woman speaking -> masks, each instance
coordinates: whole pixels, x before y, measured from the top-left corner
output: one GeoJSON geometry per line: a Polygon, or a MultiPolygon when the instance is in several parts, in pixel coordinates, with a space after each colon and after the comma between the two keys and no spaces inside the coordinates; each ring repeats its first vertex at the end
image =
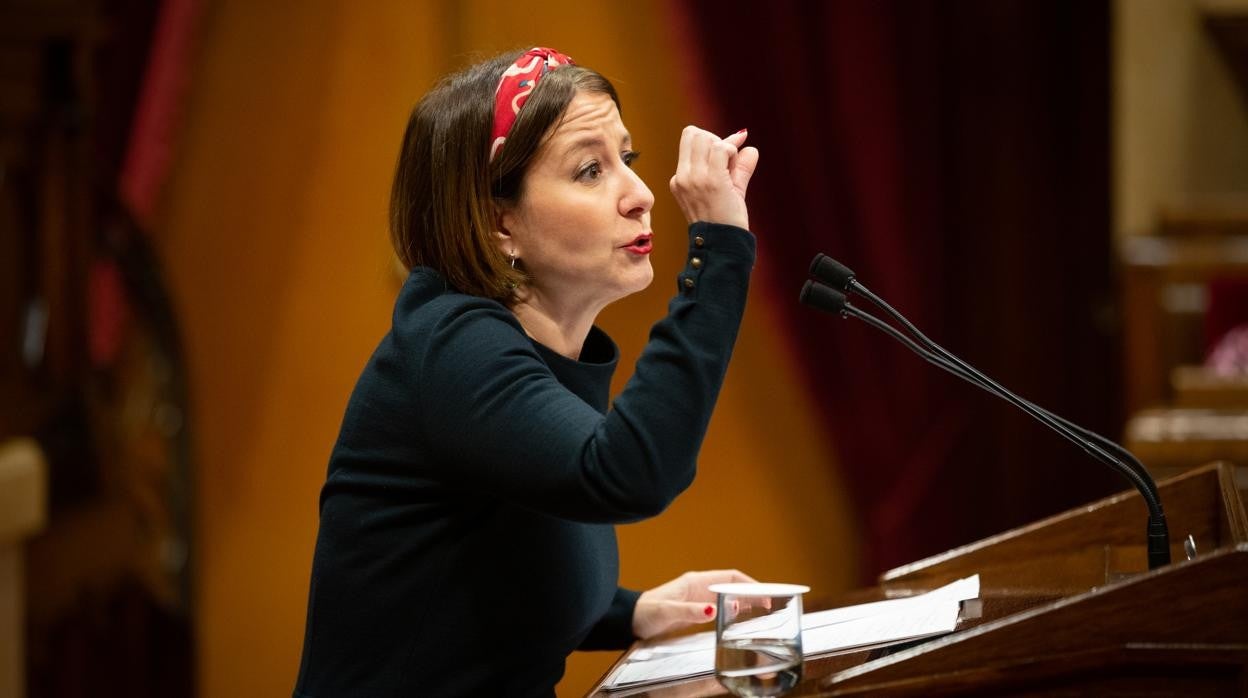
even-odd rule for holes
{"type": "Polygon", "coordinates": [[[622,649],[632,641],[713,619],[712,582],[751,580],[737,571],[691,572],[641,594],[619,587],[615,524],[656,516],[693,481],[699,449],[728,365],[745,303],[755,247],[744,196],[759,156],[742,131],[724,139],[691,126],[684,129],[671,190],[689,223],[687,260],[665,317],[658,321],[627,385],[612,403],[607,392],[619,356],[614,342],[593,323],[604,306],[649,286],[652,246],[677,242],[650,229],[653,194],[630,167],[638,155],[621,119],[617,94],[606,78],[547,48],[487,60],[445,79],[415,106],[405,133],[392,191],[391,226],[395,250],[410,272],[395,303],[392,327],[367,363],[348,404],[323,487],[303,652],[295,696],[549,696],[562,675],[566,656],[576,649],[622,649]]]}

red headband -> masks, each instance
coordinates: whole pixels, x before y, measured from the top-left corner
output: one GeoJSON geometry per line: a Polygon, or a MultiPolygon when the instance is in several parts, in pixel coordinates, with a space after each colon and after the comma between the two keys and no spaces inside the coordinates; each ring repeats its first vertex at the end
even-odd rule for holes
{"type": "Polygon", "coordinates": [[[501,148],[523,105],[541,77],[560,66],[574,64],[571,58],[553,49],[540,47],[536,47],[524,53],[503,73],[496,91],[494,117],[489,157],[491,161],[501,148]]]}

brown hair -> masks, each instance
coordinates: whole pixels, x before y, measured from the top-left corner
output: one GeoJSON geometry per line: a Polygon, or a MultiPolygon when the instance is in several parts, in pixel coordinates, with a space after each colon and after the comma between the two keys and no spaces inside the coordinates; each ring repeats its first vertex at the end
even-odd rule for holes
{"type": "Polygon", "coordinates": [[[497,56],[445,78],[414,107],[405,132],[391,194],[390,211],[391,240],[400,260],[409,270],[417,266],[431,267],[458,291],[505,302],[525,279],[522,269],[512,269],[509,258],[500,251],[494,238],[500,206],[516,205],[523,193],[524,176],[548,135],[557,128],[566,109],[578,91],[608,94],[618,106],[618,97],[611,83],[598,73],[576,65],[559,67],[541,78],[521,110],[504,144],[491,163],[489,156],[495,91],[503,72],[519,57],[519,52],[497,56]]]}

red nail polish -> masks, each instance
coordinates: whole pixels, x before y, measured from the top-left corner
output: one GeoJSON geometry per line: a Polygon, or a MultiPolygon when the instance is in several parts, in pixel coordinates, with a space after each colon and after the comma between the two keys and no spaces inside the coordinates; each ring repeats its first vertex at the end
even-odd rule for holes
{"type": "Polygon", "coordinates": [[[714,612],[714,607],[708,604],[704,609],[704,614],[708,617],[712,616],[714,612]]]}
{"type": "Polygon", "coordinates": [[[734,135],[738,135],[742,133],[746,133],[748,130],[747,128],[743,128],[735,133],[734,135]]]}

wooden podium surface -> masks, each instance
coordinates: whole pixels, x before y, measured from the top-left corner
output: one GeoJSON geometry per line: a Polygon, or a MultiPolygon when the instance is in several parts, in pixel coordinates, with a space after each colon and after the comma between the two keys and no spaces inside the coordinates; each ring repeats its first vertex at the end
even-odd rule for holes
{"type": "MultiPolygon", "coordinates": [[[[1158,484],[1170,528],[1173,564],[1148,572],[1145,551],[1146,508],[1137,492],[1125,493],[884,573],[878,586],[852,594],[839,605],[917,594],[977,572],[981,580],[980,601],[965,603],[957,631],[941,637],[869,651],[853,651],[806,660],[803,681],[789,696],[908,695],[970,694],[1003,695],[1248,695],[1248,517],[1235,489],[1233,466],[1216,462],[1158,484]],[[1187,561],[1182,543],[1190,534],[1196,542],[1197,556],[1187,561]]],[[[729,695],[711,676],[641,689],[606,691],[599,684],[590,695],[597,697],[685,698],[729,695]]]]}

